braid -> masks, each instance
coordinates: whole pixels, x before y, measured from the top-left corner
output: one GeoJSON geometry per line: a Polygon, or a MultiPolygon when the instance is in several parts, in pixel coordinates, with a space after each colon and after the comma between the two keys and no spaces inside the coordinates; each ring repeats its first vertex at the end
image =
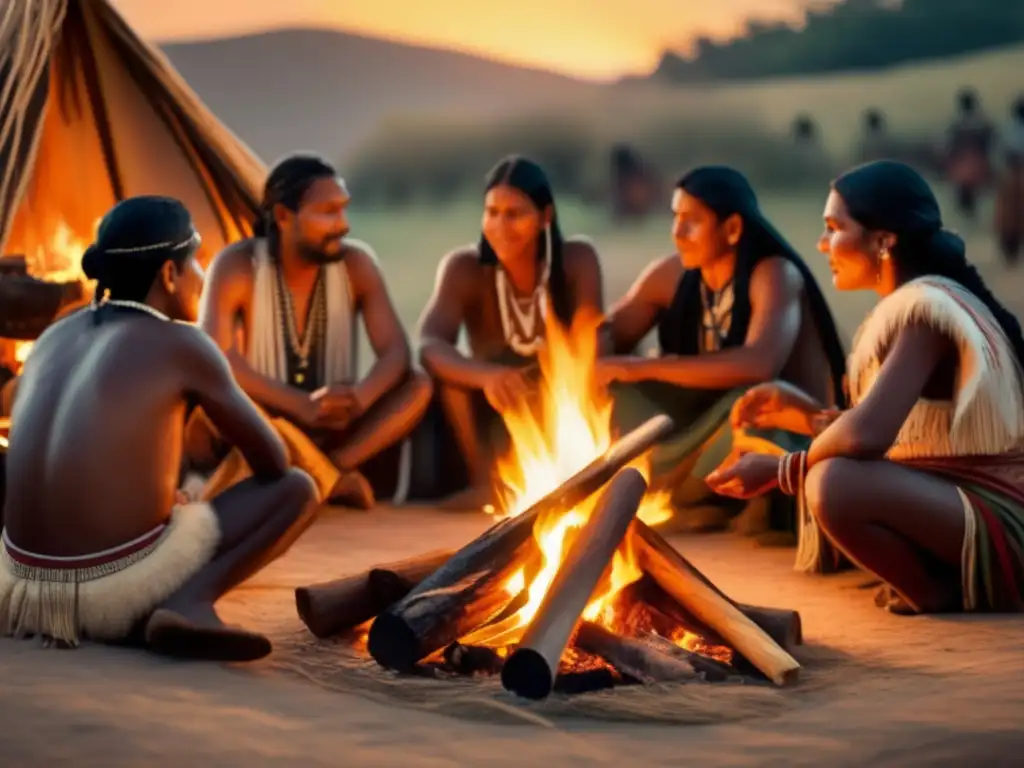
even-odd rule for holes
{"type": "Polygon", "coordinates": [[[912,239],[905,239],[903,244],[897,243],[894,253],[898,263],[918,275],[935,275],[955,281],[971,293],[989,309],[1006,335],[1024,371],[1024,334],[1017,318],[993,294],[974,265],[967,260],[964,241],[954,233],[943,229],[931,235],[925,242],[916,242],[912,239]]]}
{"type": "Polygon", "coordinates": [[[946,276],[956,281],[978,298],[992,313],[1010,341],[1019,363],[1024,371],[1024,336],[1020,323],[1015,315],[1004,306],[994,295],[986,284],[975,266],[965,261],[962,266],[946,276]]]}

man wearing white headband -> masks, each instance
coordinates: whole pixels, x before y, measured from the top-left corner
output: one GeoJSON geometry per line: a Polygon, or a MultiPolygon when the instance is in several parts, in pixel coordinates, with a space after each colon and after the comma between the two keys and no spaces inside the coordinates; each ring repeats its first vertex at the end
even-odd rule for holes
{"type": "Polygon", "coordinates": [[[203,275],[193,255],[200,242],[187,210],[176,200],[160,197],[135,197],[119,203],[102,220],[96,241],[83,255],[85,275],[97,281],[94,304],[55,323],[38,339],[25,365],[12,413],[0,561],[0,633],[74,646],[82,640],[124,642],[139,638],[155,651],[171,655],[237,661],[256,660],[272,651],[268,638],[222,624],[213,607],[217,599],[284,551],[312,521],[319,501],[309,476],[288,468],[282,441],[233,379],[228,362],[209,337],[194,326],[203,275]],[[182,462],[184,425],[190,406],[198,406],[245,457],[255,476],[206,503],[187,503],[177,491],[182,462]]]}

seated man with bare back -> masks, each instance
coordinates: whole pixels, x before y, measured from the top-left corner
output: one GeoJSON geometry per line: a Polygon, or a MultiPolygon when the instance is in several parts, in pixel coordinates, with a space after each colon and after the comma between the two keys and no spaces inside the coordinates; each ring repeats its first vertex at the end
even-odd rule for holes
{"type": "Polygon", "coordinates": [[[53,324],[36,343],[26,363],[14,404],[7,457],[7,482],[0,553],[0,632],[6,635],[37,636],[60,645],[76,645],[83,639],[116,643],[143,640],[149,648],[168,655],[236,661],[254,660],[271,653],[270,641],[259,634],[223,625],[213,608],[216,600],[283,552],[313,520],[319,501],[309,476],[287,468],[284,447],[268,423],[234,381],[227,360],[206,335],[185,321],[194,321],[203,277],[192,255],[200,241],[188,213],[176,199],[137,196],[119,204],[102,220],[97,239],[82,258],[85,275],[97,280],[96,303],[53,324]],[[185,503],[177,491],[182,461],[184,424],[189,407],[199,405],[224,436],[237,446],[253,469],[253,477],[207,503],[185,503]]]}
{"type": "MultiPolygon", "coordinates": [[[[614,384],[618,425],[627,430],[658,412],[668,413],[676,423],[677,433],[654,451],[654,484],[674,491],[684,524],[693,529],[714,529],[726,526],[733,511],[712,495],[701,478],[717,466],[734,447],[728,421],[730,408],[744,388],[778,378],[797,385],[829,405],[841,404],[844,357],[832,315],[816,282],[803,260],[761,212],[753,189],[742,173],[728,167],[704,166],[689,172],[677,183],[673,199],[673,238],[678,252],[652,264],[608,314],[616,355],[598,362],[598,377],[614,384]],[[632,354],[635,348],[653,329],[657,331],[661,355],[649,359],[632,354]]],[[[807,438],[779,431],[756,435],[785,449],[807,438]]],[[[792,509],[779,509],[772,527],[792,534],[796,526],[792,509]]],[[[756,531],[762,533],[766,521],[762,518],[756,531]]]]}
{"type": "MultiPolygon", "coordinates": [[[[281,160],[268,176],[255,237],[230,246],[212,261],[202,301],[200,325],[226,354],[242,388],[275,418],[274,422],[290,445],[292,459],[315,476],[325,497],[364,509],[372,507],[381,488],[399,486],[400,459],[393,454],[422,418],[433,394],[429,377],[412,369],[410,345],[387,290],[381,269],[369,245],[345,238],[350,230],[346,211],[351,198],[333,166],[315,155],[297,154],[281,160]],[[364,378],[358,379],[358,320],[361,315],[377,361],[364,378]],[[296,426],[307,439],[302,447],[295,446],[296,426]],[[311,468],[326,465],[334,470],[327,473],[311,468]]],[[[222,446],[214,446],[213,453],[219,460],[222,446]]]]}
{"type": "Polygon", "coordinates": [[[545,338],[546,322],[550,316],[568,328],[581,310],[598,319],[603,312],[602,274],[598,255],[589,241],[580,238],[562,239],[552,189],[543,170],[535,162],[514,155],[501,161],[489,174],[485,192],[482,231],[479,243],[453,251],[443,259],[438,269],[435,289],[420,319],[421,363],[438,383],[439,399],[470,474],[470,488],[447,501],[450,508],[478,509],[492,502],[490,474],[496,448],[490,428],[502,426],[494,417],[530,390],[530,370],[536,372],[535,357],[545,338]],[[468,336],[469,356],[462,354],[456,346],[463,328],[468,336]]]}

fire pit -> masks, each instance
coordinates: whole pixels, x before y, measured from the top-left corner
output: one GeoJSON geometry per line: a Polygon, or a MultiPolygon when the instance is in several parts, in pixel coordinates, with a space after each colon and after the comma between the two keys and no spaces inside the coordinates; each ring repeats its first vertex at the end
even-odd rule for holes
{"type": "Polygon", "coordinates": [[[458,551],[431,553],[296,591],[298,614],[315,636],[327,637],[354,630],[365,640],[367,652],[381,667],[401,673],[433,672],[444,675],[499,675],[505,689],[528,699],[542,699],[554,692],[572,693],[635,683],[757,681],[783,686],[796,682],[800,666],[789,652],[802,641],[800,616],[792,611],[744,606],[731,601],[650,526],[669,517],[667,498],[648,489],[645,458],[652,446],[674,428],[670,418],[660,416],[612,442],[609,404],[596,395],[590,380],[596,349],[585,343],[594,333],[563,333],[551,328],[541,366],[540,414],[528,409],[504,415],[512,440],[511,453],[500,463],[501,479],[508,488],[502,519],[458,551]]]}

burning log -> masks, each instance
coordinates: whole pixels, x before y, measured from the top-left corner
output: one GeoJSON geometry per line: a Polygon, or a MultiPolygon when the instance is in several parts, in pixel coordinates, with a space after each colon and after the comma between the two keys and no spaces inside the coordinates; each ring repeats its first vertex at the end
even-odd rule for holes
{"type": "Polygon", "coordinates": [[[526,567],[540,555],[533,537],[533,528],[538,517],[547,512],[574,508],[602,488],[618,471],[643,454],[674,429],[669,417],[657,416],[624,436],[612,448],[520,515],[502,520],[459,551],[401,600],[379,615],[370,628],[368,651],[381,666],[398,671],[411,671],[418,661],[485,624],[503,611],[512,598],[502,586],[522,567],[526,567]]]}
{"type": "Polygon", "coordinates": [[[355,627],[373,618],[404,597],[424,579],[449,560],[455,552],[447,550],[432,552],[412,558],[375,567],[365,571],[328,582],[297,588],[295,592],[296,605],[299,616],[310,631],[319,638],[326,638],[355,627]]]}
{"type": "Polygon", "coordinates": [[[651,576],[662,589],[702,623],[717,633],[728,645],[741,654],[755,667],[776,684],[782,686],[795,683],[799,675],[800,664],[715,587],[680,554],[652,529],[636,520],[632,527],[631,545],[642,570],[651,576]]]}
{"type": "Polygon", "coordinates": [[[609,689],[615,686],[616,682],[614,674],[608,668],[601,668],[583,671],[561,674],[556,677],[553,688],[554,692],[568,695],[572,695],[609,689]]]}
{"type": "MultiPolygon", "coordinates": [[[[639,599],[646,604],[656,629],[660,632],[664,628],[678,626],[699,635],[710,645],[724,645],[728,644],[719,634],[702,623],[664,591],[653,579],[646,577],[638,583],[640,590],[639,599]]],[[[799,613],[792,610],[760,607],[734,603],[737,608],[763,630],[774,641],[788,652],[802,644],[802,622],[799,613]]],[[[721,595],[727,600],[731,601],[727,596],[721,595]]],[[[718,591],[714,585],[709,586],[718,591]]]]}
{"type": "Polygon", "coordinates": [[[381,666],[399,671],[412,672],[417,662],[491,620],[503,611],[514,596],[506,592],[505,585],[516,571],[540,555],[529,529],[518,537],[514,528],[504,527],[500,535],[489,535],[500,523],[449,559],[402,599],[378,615],[371,626],[368,639],[368,651],[381,666]]]}
{"type": "Polygon", "coordinates": [[[665,653],[650,643],[622,637],[595,623],[584,621],[579,624],[574,644],[580,649],[603,658],[622,675],[631,677],[646,684],[665,682],[675,682],[695,679],[699,672],[689,660],[665,653]]]}
{"type": "Polygon", "coordinates": [[[529,699],[543,699],[551,693],[562,654],[579,619],[603,573],[611,564],[613,556],[623,539],[647,490],[647,482],[638,470],[627,468],[618,473],[609,485],[587,522],[571,546],[519,646],[506,662],[502,670],[502,684],[507,690],[529,699]]]}
{"type": "Polygon", "coordinates": [[[685,649],[665,638],[655,634],[646,633],[643,637],[643,643],[672,658],[677,658],[692,666],[695,671],[707,682],[721,682],[737,676],[737,671],[728,665],[722,662],[685,649]]]}
{"type": "Polygon", "coordinates": [[[488,674],[496,674],[502,667],[504,659],[497,649],[488,647],[464,645],[456,642],[446,648],[444,654],[445,661],[452,670],[461,675],[488,674]]]}
{"type": "Polygon", "coordinates": [[[737,608],[763,630],[781,647],[788,652],[803,644],[802,631],[802,621],[799,613],[792,610],[760,607],[743,604],[736,604],[737,608]]]}
{"type": "Polygon", "coordinates": [[[12,269],[0,275],[0,337],[21,340],[34,340],[68,308],[83,304],[87,301],[84,285],[80,282],[56,283],[40,280],[12,269]]]}

